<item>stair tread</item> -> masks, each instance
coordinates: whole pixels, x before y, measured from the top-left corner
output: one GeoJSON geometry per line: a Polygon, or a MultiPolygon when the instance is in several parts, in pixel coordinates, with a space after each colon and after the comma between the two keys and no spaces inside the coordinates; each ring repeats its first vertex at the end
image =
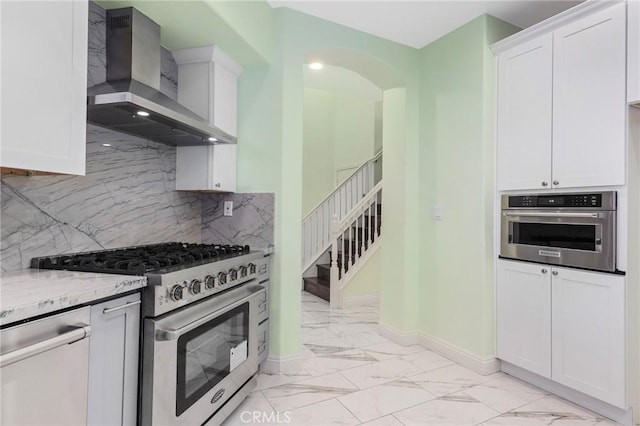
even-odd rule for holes
{"type": "Polygon", "coordinates": [[[302,279],[306,282],[308,282],[313,283],[325,287],[329,288],[331,286],[330,285],[329,281],[324,280],[317,277],[307,277],[302,279]]]}

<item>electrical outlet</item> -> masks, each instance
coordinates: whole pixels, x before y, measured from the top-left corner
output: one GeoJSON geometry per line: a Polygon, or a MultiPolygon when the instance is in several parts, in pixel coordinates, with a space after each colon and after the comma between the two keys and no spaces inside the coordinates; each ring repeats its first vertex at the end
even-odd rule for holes
{"type": "Polygon", "coordinates": [[[233,201],[225,201],[224,204],[224,208],[223,212],[224,216],[232,216],[233,214],[233,201]]]}

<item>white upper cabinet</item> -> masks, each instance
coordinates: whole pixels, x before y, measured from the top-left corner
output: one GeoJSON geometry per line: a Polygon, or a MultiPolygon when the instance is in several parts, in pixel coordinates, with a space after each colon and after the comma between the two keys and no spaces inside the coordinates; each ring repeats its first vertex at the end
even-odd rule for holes
{"type": "Polygon", "coordinates": [[[176,189],[190,191],[232,192],[236,192],[236,173],[237,145],[233,144],[216,144],[218,145],[177,147],[176,164],[176,189]]]}
{"type": "Polygon", "coordinates": [[[611,185],[623,185],[625,180],[626,122],[626,87],[625,83],[626,67],[626,5],[621,3],[569,24],[554,32],[553,163],[553,187],[569,187],[611,185]]]}
{"type": "Polygon", "coordinates": [[[497,167],[499,190],[519,189],[532,189],[548,187],[551,183],[552,91],[552,35],[548,34],[511,49],[501,54],[498,60],[498,152],[497,167]]]}
{"type": "Polygon", "coordinates": [[[88,26],[88,1],[0,1],[1,27],[1,96],[0,167],[66,174],[84,175],[86,159],[86,104],[88,26]]]}
{"type": "Polygon", "coordinates": [[[604,274],[561,268],[553,268],[552,293],[552,338],[553,380],[618,407],[626,409],[625,398],[625,280],[623,276],[604,274]]]}
{"type": "Polygon", "coordinates": [[[610,6],[588,2],[575,8],[581,10],[580,18],[572,20],[565,15],[562,22],[569,22],[540,36],[517,44],[517,35],[496,44],[498,56],[497,184],[498,190],[520,190],[620,185],[625,184],[626,146],[626,3],[616,3],[610,6]],[[601,7],[596,11],[585,15],[584,7],[601,7]]]}
{"type": "MultiPolygon", "coordinates": [[[[178,101],[185,106],[206,119],[212,125],[235,137],[237,133],[237,79],[243,71],[242,67],[216,45],[177,50],[172,53],[179,66],[178,101]]],[[[176,183],[176,190],[236,192],[236,145],[220,145],[206,146],[186,146],[177,148],[176,183]]]]}
{"type": "Polygon", "coordinates": [[[185,106],[204,118],[212,125],[222,130],[232,136],[237,136],[237,79],[244,70],[237,62],[217,46],[205,46],[203,47],[182,49],[173,51],[173,55],[179,67],[178,80],[178,102],[185,106]]]}
{"type": "Polygon", "coordinates": [[[547,378],[551,378],[551,270],[550,266],[529,263],[498,260],[497,271],[496,301],[497,345],[497,354],[499,358],[547,378]]]}
{"type": "Polygon", "coordinates": [[[628,35],[627,39],[628,45],[628,56],[627,60],[628,68],[628,80],[627,91],[629,103],[635,104],[640,107],[640,0],[628,1],[628,35]]]}

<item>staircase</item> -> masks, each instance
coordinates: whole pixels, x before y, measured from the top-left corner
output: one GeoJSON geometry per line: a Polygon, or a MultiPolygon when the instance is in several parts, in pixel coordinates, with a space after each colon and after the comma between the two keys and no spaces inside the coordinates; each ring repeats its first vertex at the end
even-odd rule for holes
{"type": "Polygon", "coordinates": [[[342,307],[344,290],[352,278],[380,246],[381,238],[381,215],[382,185],[380,166],[382,152],[367,161],[305,217],[303,221],[302,234],[303,259],[302,266],[303,273],[315,264],[316,276],[303,278],[303,289],[330,302],[332,307],[342,307]],[[328,250],[330,263],[319,261],[328,250]]]}
{"type": "MultiPolygon", "coordinates": [[[[366,216],[361,220],[350,228],[353,240],[348,239],[342,239],[342,244],[338,244],[338,248],[336,260],[336,266],[338,277],[338,281],[342,278],[343,272],[348,273],[351,265],[352,271],[356,259],[361,259],[363,254],[367,252],[369,248],[369,235],[371,235],[371,243],[375,243],[377,238],[380,238],[381,222],[381,203],[374,207],[375,216],[366,216]],[[352,261],[345,264],[343,269],[344,252],[348,252],[352,261]],[[376,231],[371,232],[372,228],[376,231]],[[349,246],[351,249],[349,253],[349,246]]],[[[304,290],[325,300],[330,302],[331,286],[331,265],[333,258],[333,251],[329,249],[329,263],[320,263],[316,264],[316,277],[303,278],[304,284],[304,290]]]]}

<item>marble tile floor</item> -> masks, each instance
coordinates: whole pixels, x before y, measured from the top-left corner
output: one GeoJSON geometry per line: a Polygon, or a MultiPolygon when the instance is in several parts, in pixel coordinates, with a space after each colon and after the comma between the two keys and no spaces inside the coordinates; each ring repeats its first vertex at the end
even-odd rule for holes
{"type": "Polygon", "coordinates": [[[341,310],[330,309],[327,302],[304,291],[302,298],[302,341],[309,356],[297,374],[279,375],[258,374],[258,387],[223,424],[224,426],[255,425],[331,426],[336,425],[400,426],[405,425],[480,425],[535,426],[542,425],[565,426],[616,425],[612,421],[502,373],[482,376],[418,345],[403,347],[377,334],[378,306],[373,305],[341,310]]]}

